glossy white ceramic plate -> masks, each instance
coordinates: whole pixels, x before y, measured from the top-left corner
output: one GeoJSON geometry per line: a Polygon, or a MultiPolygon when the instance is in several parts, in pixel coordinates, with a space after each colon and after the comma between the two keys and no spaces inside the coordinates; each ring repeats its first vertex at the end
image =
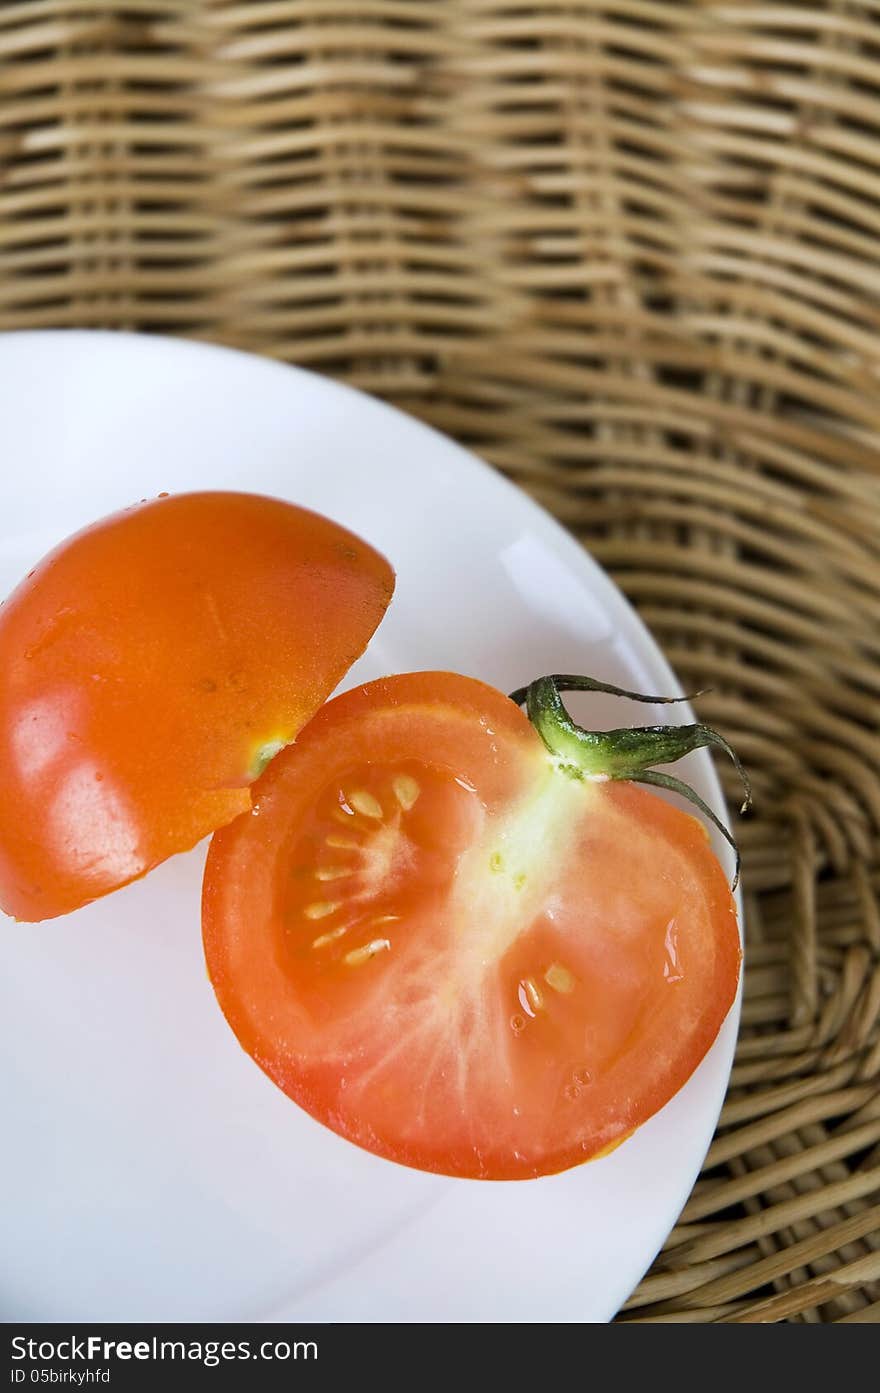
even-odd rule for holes
{"type": "MultiPolygon", "coordinates": [[[[198,923],[204,847],[171,861],[144,880],[68,918],[28,927],[0,917],[0,1098],[5,1134],[0,1156],[0,1318],[49,1320],[603,1321],[612,1316],[647,1269],[690,1191],[713,1131],[728,1077],[738,1017],[738,1004],[697,1073],[669,1105],[612,1155],[553,1178],[513,1183],[458,1181],[419,1173],[364,1153],[325,1129],[287,1100],[242,1052],[219,1012],[205,974],[198,923]]],[[[395,671],[449,667],[509,690],[547,671],[583,671],[640,691],[674,692],[675,679],[651,638],[610,580],[569,536],[523,494],[454,443],[382,404],[316,376],[225,350],[154,338],[69,332],[0,335],[0,594],[5,594],[52,544],[101,515],[162,490],[243,489],[286,497],[328,514],[369,539],[391,559],[399,575],[392,609],[345,685],[395,671]]],[[[571,708],[598,725],[643,723],[661,712],[606,698],[580,698],[571,708]]],[[[690,756],[684,772],[719,813],[724,806],[707,756],[690,756]]]]}

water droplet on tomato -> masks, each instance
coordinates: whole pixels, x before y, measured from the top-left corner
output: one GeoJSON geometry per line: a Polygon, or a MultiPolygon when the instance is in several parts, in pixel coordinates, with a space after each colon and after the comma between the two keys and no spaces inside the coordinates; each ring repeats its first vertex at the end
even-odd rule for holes
{"type": "Polygon", "coordinates": [[[524,1028],[526,1023],[524,1017],[518,1014],[514,1014],[510,1020],[511,1029],[517,1034],[521,1032],[524,1028]]]}
{"type": "Polygon", "coordinates": [[[568,1100],[573,1101],[580,1097],[581,1091],[577,1084],[569,1083],[563,1090],[564,1095],[568,1100]]]}
{"type": "Polygon", "coordinates": [[[678,926],[674,917],[667,925],[664,942],[665,954],[665,960],[663,974],[667,982],[671,984],[683,980],[684,974],[678,956],[678,947],[676,930],[678,926]]]}
{"type": "Polygon", "coordinates": [[[532,978],[525,978],[518,984],[518,997],[520,1004],[527,1015],[534,1018],[536,1014],[543,1006],[543,996],[532,978]]]}

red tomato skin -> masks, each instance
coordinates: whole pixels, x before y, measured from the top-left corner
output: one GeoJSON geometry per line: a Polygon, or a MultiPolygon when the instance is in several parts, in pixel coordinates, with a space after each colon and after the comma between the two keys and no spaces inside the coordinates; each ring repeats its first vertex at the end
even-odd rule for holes
{"type": "Polygon", "coordinates": [[[395,578],[387,561],[362,540],[326,518],[280,500],[245,493],[209,492],[160,496],[114,514],[70,537],[43,559],[0,607],[0,909],[20,920],[37,921],[65,914],[141,876],[170,855],[186,849],[251,806],[250,785],[274,745],[294,737],[365,648],[391,598],[395,578]]]}
{"type": "MultiPolygon", "coordinates": [[[[303,923],[301,934],[289,887],[300,873],[297,837],[321,784],[336,768],[383,768],[422,757],[427,777],[453,775],[475,791],[486,814],[498,817],[547,766],[547,753],[525,715],[500,693],[467,677],[420,672],[372,683],[331,700],[267,770],[255,790],[254,817],[241,817],[216,833],[209,850],[203,893],[203,933],[208,972],[222,1010],[243,1048],[290,1098],[343,1137],[387,1159],[423,1170],[473,1179],[527,1179],[558,1172],[610,1151],[669,1101],[687,1081],[715,1039],[736,997],[741,961],[740,937],[731,892],[701,824],[642,787],[621,783],[578,785],[589,802],[583,832],[567,847],[585,878],[583,924],[567,925],[561,948],[507,944],[499,957],[497,980],[512,991],[534,961],[544,973],[533,977],[546,998],[553,997],[553,960],[566,954],[592,995],[583,1021],[605,1038],[599,1072],[564,1105],[554,1087],[554,1039],[515,1066],[519,1093],[504,1101],[503,1073],[495,1080],[492,1048],[479,1053],[471,1080],[477,1135],[469,1135],[456,1092],[443,1082],[454,1069],[457,1042],[435,1038],[450,1067],[439,1071],[431,1086],[435,1120],[421,1129],[417,1121],[437,1051],[410,1045],[365,1102],[353,1102],[361,1076],[376,1076],[400,1042],[400,989],[389,1006],[378,973],[391,970],[399,925],[390,926],[391,948],[345,977],[346,968],[311,964],[307,939],[348,914],[303,923]],[[682,907],[679,950],[686,967],[680,982],[665,964],[663,930],[672,905],[682,907]],[[629,1020],[626,977],[631,968],[651,993],[644,1010],[636,999],[629,1020]],[[622,903],[622,944],[602,945],[602,929],[622,903]],[[355,973],[376,973],[359,1004],[355,973]],[[644,937],[640,926],[654,915],[661,931],[644,937]],[[511,1124],[509,1101],[521,1103],[522,1122],[511,1124]]],[[[572,1038],[564,992],[552,999],[557,1018],[546,1027],[572,1038]]],[[[558,872],[571,904],[577,902],[579,878],[568,862],[558,872]]],[[[509,990],[493,1040],[501,1039],[517,999],[509,990]]],[[[446,910],[439,899],[424,916],[427,937],[446,910]]],[[[452,872],[465,845],[460,826],[449,849],[452,872]]],[[[419,913],[417,884],[405,902],[414,921],[419,913]]],[[[437,964],[442,986],[444,948],[438,928],[437,964]]],[[[308,892],[336,896],[339,881],[308,892]]]]}

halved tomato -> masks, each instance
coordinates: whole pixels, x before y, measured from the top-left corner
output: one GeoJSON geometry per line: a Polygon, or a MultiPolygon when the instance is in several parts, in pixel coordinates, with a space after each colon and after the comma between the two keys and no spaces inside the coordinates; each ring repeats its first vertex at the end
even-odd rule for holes
{"type": "Polygon", "coordinates": [[[0,609],[0,907],[20,919],[38,920],[65,913],[138,877],[174,852],[186,849],[251,806],[250,785],[267,761],[310,718],[365,647],[391,599],[394,574],[386,561],[361,539],[324,517],[275,499],[236,493],[200,493],[158,498],[104,519],[65,542],[36,567],[0,609]]]}
{"type": "Polygon", "coordinates": [[[736,995],[741,947],[731,892],[701,824],[652,792],[581,767],[546,743],[514,702],[478,681],[447,673],[420,673],[377,681],[332,700],[261,776],[252,811],[216,834],[210,848],[204,884],[203,927],[208,970],[221,1007],[243,1047],[281,1089],[323,1123],[368,1150],[418,1168],[464,1177],[524,1178],[565,1169],[618,1143],[671,1099],[707,1051],[736,995]]]}

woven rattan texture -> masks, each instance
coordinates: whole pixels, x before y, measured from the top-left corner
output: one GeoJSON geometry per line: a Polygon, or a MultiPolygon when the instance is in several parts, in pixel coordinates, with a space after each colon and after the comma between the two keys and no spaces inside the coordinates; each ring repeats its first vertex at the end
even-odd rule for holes
{"type": "Polygon", "coordinates": [[[752,768],[756,813],[742,827],[748,951],[741,1042],[719,1131],[681,1221],[620,1319],[676,1321],[877,1321],[880,1310],[880,913],[878,909],[880,560],[880,2],[816,0],[812,3],[523,3],[484,0],[270,0],[266,3],[5,1],[0,6],[0,327],[117,326],[216,340],[332,373],[393,401],[474,447],[542,501],[580,537],[635,602],[689,689],[710,685],[699,714],[726,732],[752,768]]]}

